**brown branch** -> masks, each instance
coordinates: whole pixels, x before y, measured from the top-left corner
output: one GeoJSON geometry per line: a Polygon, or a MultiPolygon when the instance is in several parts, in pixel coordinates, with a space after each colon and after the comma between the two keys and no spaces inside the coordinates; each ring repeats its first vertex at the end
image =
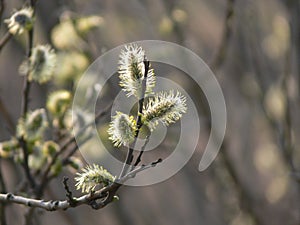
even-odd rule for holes
{"type": "MultiPolygon", "coordinates": [[[[21,147],[23,155],[23,161],[22,165],[28,182],[33,190],[36,191],[36,184],[35,180],[32,175],[29,167],[28,160],[29,155],[27,146],[27,142],[24,138],[23,136],[18,138],[19,143],[21,147]]],[[[22,94],[21,107],[21,117],[25,119],[28,111],[29,101],[29,97],[31,85],[31,83],[28,79],[28,78],[30,71],[29,69],[27,73],[24,77],[22,94]]],[[[34,39],[34,25],[28,32],[27,53],[27,60],[29,61],[32,54],[32,51],[34,39]]],[[[30,2],[30,6],[31,6],[33,10],[33,14],[35,14],[35,2],[36,1],[32,0],[30,2]]]]}
{"type": "MultiPolygon", "coordinates": [[[[60,155],[62,155],[68,148],[71,144],[75,143],[76,145],[71,152],[67,155],[72,155],[77,151],[78,147],[76,143],[76,136],[80,135],[85,132],[87,128],[95,123],[97,123],[101,117],[103,117],[108,112],[112,105],[113,104],[109,104],[104,110],[99,112],[95,117],[94,120],[89,123],[88,123],[79,130],[76,135],[71,137],[65,141],[65,143],[61,146],[59,151],[55,153],[50,162],[47,166],[42,176],[42,181],[41,179],[40,185],[37,191],[39,197],[42,194],[46,185],[51,179],[49,178],[49,174],[51,170],[51,168],[56,162],[60,155]]],[[[66,161],[66,159],[62,162],[66,164],[67,159],[66,161]]]]}
{"type": "MultiPolygon", "coordinates": [[[[4,0],[0,0],[0,21],[2,20],[2,16],[4,12],[5,8],[5,1],[4,0]]],[[[1,22],[0,23],[0,29],[1,27],[1,22]]]]}
{"type": "Polygon", "coordinates": [[[227,0],[227,4],[226,15],[224,25],[224,29],[220,46],[219,47],[215,57],[214,58],[212,62],[210,67],[214,70],[218,69],[223,63],[226,57],[227,52],[230,39],[232,35],[233,26],[234,8],[235,0],[227,0]]]}
{"type": "Polygon", "coordinates": [[[145,150],[146,146],[148,143],[150,139],[149,136],[147,136],[144,144],[142,147],[140,152],[136,160],[136,161],[132,167],[131,171],[132,170],[141,162],[142,156],[145,150]]]}
{"type": "Polygon", "coordinates": [[[66,155],[62,161],[62,165],[64,166],[69,164],[70,162],[70,160],[69,160],[77,151],[80,145],[81,145],[87,142],[92,136],[93,135],[91,135],[87,137],[78,144],[76,143],[74,147],[70,150],[68,154],[66,154],[66,155]]]}
{"type": "Polygon", "coordinates": [[[0,191],[5,193],[7,189],[6,190],[6,185],[4,179],[2,171],[2,159],[0,156],[0,188],[1,190],[0,191]]]}
{"type": "Polygon", "coordinates": [[[69,208],[73,208],[77,207],[81,205],[90,205],[94,209],[100,209],[104,207],[112,201],[115,193],[121,187],[123,183],[132,178],[136,176],[136,174],[150,168],[154,167],[163,160],[160,159],[148,165],[144,165],[130,172],[124,176],[120,179],[118,179],[113,183],[95,192],[84,195],[77,198],[73,198],[74,202],[70,203],[69,199],[65,200],[50,200],[48,201],[35,199],[19,196],[14,195],[11,193],[4,194],[0,194],[0,202],[8,203],[12,203],[19,204],[34,208],[40,208],[48,211],[65,210],[69,208]],[[104,199],[98,203],[97,200],[104,199]]]}
{"type": "MultiPolygon", "coordinates": [[[[36,185],[36,183],[31,173],[28,163],[28,155],[29,157],[27,146],[27,141],[23,138],[25,137],[20,137],[19,139],[19,143],[22,149],[23,155],[23,163],[22,163],[25,173],[27,179],[32,189],[35,189],[36,185]]],[[[28,71],[24,78],[23,89],[21,111],[21,117],[25,119],[28,110],[29,100],[29,95],[30,91],[31,83],[28,79],[28,78],[30,71],[28,71]]],[[[33,28],[28,31],[28,40],[27,55],[27,59],[29,60],[32,54],[33,42],[34,28],[33,28]]]]}
{"type": "Polygon", "coordinates": [[[8,31],[7,31],[4,36],[0,39],[0,52],[1,52],[3,48],[8,42],[12,37],[13,35],[8,31]]]}
{"type": "Polygon", "coordinates": [[[73,195],[69,188],[68,184],[67,183],[67,182],[69,178],[65,177],[63,179],[64,188],[66,192],[66,196],[68,201],[70,205],[71,206],[72,206],[76,205],[76,201],[73,197],[73,195]]]}
{"type": "MultiPolygon", "coordinates": [[[[264,91],[259,95],[259,100],[260,106],[262,110],[267,121],[272,129],[271,130],[273,134],[276,138],[276,141],[285,164],[286,164],[292,174],[298,173],[294,164],[293,157],[293,153],[294,147],[292,141],[292,129],[291,106],[290,101],[288,93],[288,83],[289,77],[291,73],[291,65],[293,53],[293,46],[291,41],[290,45],[287,52],[286,52],[284,64],[284,72],[281,87],[283,91],[286,102],[285,114],[283,120],[284,121],[279,121],[269,116],[264,105],[265,95],[266,97],[267,84],[266,86],[263,79],[263,72],[260,63],[264,60],[259,58],[263,55],[259,48],[254,48],[250,47],[248,52],[252,55],[251,59],[255,69],[254,73],[258,81],[259,89],[264,91]]],[[[246,36],[250,42],[250,46],[257,46],[260,40],[258,40],[257,35],[253,32],[251,32],[246,36]]],[[[291,176],[293,177],[298,191],[298,198],[300,198],[300,184],[295,176],[291,176]]]]}
{"type": "Polygon", "coordinates": [[[255,225],[259,225],[262,224],[254,209],[255,208],[252,203],[252,198],[253,198],[250,194],[246,189],[240,180],[240,179],[236,171],[238,171],[234,167],[233,163],[229,155],[226,144],[223,144],[223,148],[220,152],[225,166],[232,180],[237,191],[239,202],[240,207],[251,216],[255,225]]]}
{"type": "MultiPolygon", "coordinates": [[[[6,190],[6,186],[3,175],[2,170],[2,160],[0,157],[0,189],[1,193],[5,193],[7,192],[6,190]]],[[[2,225],[7,225],[6,218],[6,211],[5,213],[6,206],[5,204],[1,204],[0,207],[0,221],[2,225]]]]}
{"type": "Polygon", "coordinates": [[[12,117],[11,116],[8,112],[7,108],[3,102],[1,98],[0,99],[0,112],[2,115],[2,116],[6,122],[10,133],[15,133],[15,128],[12,117]]]}

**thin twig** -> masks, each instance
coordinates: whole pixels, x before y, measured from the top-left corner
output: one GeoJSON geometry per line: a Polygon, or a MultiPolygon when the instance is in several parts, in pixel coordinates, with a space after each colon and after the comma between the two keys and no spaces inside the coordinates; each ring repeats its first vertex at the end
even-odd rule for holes
{"type": "Polygon", "coordinates": [[[4,36],[0,39],[0,52],[1,52],[3,48],[8,42],[12,37],[13,35],[8,31],[7,31],[4,36]]]}
{"type": "MultiPolygon", "coordinates": [[[[284,119],[283,123],[269,116],[266,109],[264,105],[265,95],[266,97],[266,91],[262,91],[261,95],[259,97],[259,102],[264,115],[272,129],[271,129],[276,137],[276,140],[279,147],[280,152],[285,163],[289,168],[291,173],[297,172],[293,160],[293,155],[292,155],[294,147],[292,141],[292,133],[291,108],[290,101],[288,95],[288,78],[291,71],[291,64],[292,50],[293,46],[289,46],[286,56],[284,67],[284,72],[283,76],[282,89],[284,93],[286,100],[286,105],[284,119]]],[[[262,59],[257,58],[262,55],[259,48],[249,48],[250,54],[254,56],[251,59],[255,69],[255,74],[258,81],[259,89],[262,90],[267,90],[266,86],[263,79],[263,70],[259,66],[262,61],[262,59]]],[[[251,31],[246,37],[249,38],[250,46],[257,46],[260,40],[257,39],[257,35],[251,31]]],[[[300,184],[296,178],[297,177],[293,177],[298,191],[298,198],[300,198],[300,184]]]]}
{"type": "Polygon", "coordinates": [[[73,195],[68,186],[67,182],[69,178],[65,177],[63,179],[64,188],[66,191],[66,195],[67,199],[69,202],[70,206],[72,206],[76,205],[76,201],[73,197],[73,195]]]}
{"type": "Polygon", "coordinates": [[[2,171],[2,159],[0,156],[0,188],[1,190],[0,191],[5,193],[7,189],[6,190],[6,185],[4,179],[2,171]]]}
{"type": "MultiPolygon", "coordinates": [[[[2,172],[2,160],[0,157],[0,192],[2,193],[6,193],[7,191],[6,186],[2,172]]],[[[0,221],[2,225],[7,225],[6,218],[6,214],[5,210],[6,208],[6,204],[0,204],[0,221]]]]}
{"type": "Polygon", "coordinates": [[[69,160],[77,151],[80,145],[82,145],[88,141],[93,135],[90,135],[88,136],[83,140],[79,143],[78,144],[76,143],[75,145],[64,158],[62,161],[62,165],[64,166],[70,163],[70,160],[69,160]]]}
{"type": "MultiPolygon", "coordinates": [[[[47,166],[44,173],[43,173],[41,182],[37,192],[40,196],[42,194],[46,185],[50,180],[48,176],[51,170],[51,168],[56,162],[59,156],[63,154],[68,148],[72,143],[76,143],[76,136],[80,135],[85,132],[87,128],[95,123],[97,123],[101,117],[103,117],[108,112],[112,105],[113,104],[109,104],[103,111],[101,111],[95,116],[94,120],[89,123],[88,123],[79,130],[76,135],[71,137],[61,146],[59,151],[53,156],[50,162],[47,166]]],[[[76,149],[69,154],[74,154],[78,148],[77,144],[76,147],[73,148],[76,149]]]]}
{"type": "MultiPolygon", "coordinates": [[[[32,176],[28,163],[28,154],[27,143],[24,137],[19,137],[19,142],[23,152],[23,167],[28,181],[33,189],[35,189],[36,185],[36,183],[32,176]]],[[[24,78],[23,89],[22,101],[21,112],[21,117],[25,119],[28,110],[29,100],[29,96],[31,84],[32,83],[28,80],[29,72],[28,72],[24,78]]],[[[32,53],[33,41],[34,28],[32,28],[32,29],[28,31],[28,44],[27,55],[28,61],[30,58],[32,53]]]]}
{"type": "Polygon", "coordinates": [[[122,170],[119,176],[119,178],[123,177],[126,173],[133,160],[133,153],[134,149],[139,133],[140,129],[142,126],[142,114],[144,102],[145,95],[146,89],[147,78],[150,65],[150,61],[148,61],[145,59],[143,63],[144,63],[145,67],[144,75],[144,79],[142,81],[142,85],[141,96],[138,102],[138,112],[136,122],[137,120],[137,129],[135,135],[135,139],[133,143],[129,146],[125,162],[124,163],[122,170]]]}
{"type": "Polygon", "coordinates": [[[132,170],[141,162],[142,156],[145,150],[146,146],[149,142],[150,139],[149,136],[147,136],[144,144],[142,147],[140,152],[136,160],[136,161],[132,167],[131,171],[132,170]]]}
{"type": "MultiPolygon", "coordinates": [[[[291,65],[293,53],[292,48],[293,48],[292,44],[293,38],[292,40],[292,36],[290,42],[287,52],[286,52],[284,69],[282,85],[283,94],[285,95],[286,103],[286,110],[283,122],[283,132],[281,133],[282,139],[283,154],[286,159],[286,161],[292,174],[296,174],[297,173],[297,169],[294,162],[294,155],[295,147],[292,138],[293,131],[292,120],[291,104],[291,100],[289,96],[289,80],[291,76],[292,68],[292,63],[291,65]]],[[[299,179],[296,178],[298,177],[293,177],[296,182],[296,184],[298,192],[298,198],[300,201],[300,184],[299,179]]]]}
{"type": "Polygon", "coordinates": [[[12,117],[11,116],[8,112],[8,111],[6,107],[1,98],[0,99],[0,112],[2,115],[2,116],[6,122],[8,127],[7,128],[11,134],[14,134],[15,132],[15,128],[12,117]]]}
{"type": "Polygon", "coordinates": [[[225,167],[230,175],[235,186],[237,191],[239,202],[240,207],[251,216],[255,225],[259,225],[262,224],[254,209],[252,202],[252,198],[253,198],[250,194],[245,188],[240,179],[238,175],[231,159],[230,158],[227,147],[224,143],[223,145],[223,149],[224,150],[220,151],[225,167]]]}
{"type": "MultiPolygon", "coordinates": [[[[22,163],[26,177],[32,189],[35,190],[36,186],[36,184],[35,180],[32,175],[28,164],[28,159],[29,155],[27,145],[27,141],[23,138],[25,137],[19,137],[18,139],[20,145],[22,149],[23,157],[23,163],[22,163]]],[[[29,95],[30,91],[31,83],[28,79],[28,78],[30,71],[28,71],[24,78],[23,85],[22,95],[21,108],[21,117],[25,119],[28,111],[29,99],[29,95]]],[[[34,25],[28,32],[27,53],[27,59],[29,60],[32,54],[33,43],[34,33],[34,25]]],[[[35,14],[35,7],[34,9],[35,1],[32,0],[30,3],[32,8],[35,14]]]]}
{"type": "MultiPolygon", "coordinates": [[[[2,16],[4,12],[5,8],[5,1],[4,0],[0,0],[0,21],[2,20],[2,16]]],[[[0,23],[0,29],[1,27],[1,22],[0,23]]]]}
{"type": "Polygon", "coordinates": [[[223,63],[226,57],[228,47],[230,39],[232,35],[233,26],[234,8],[234,6],[235,0],[227,0],[226,18],[225,19],[224,25],[224,29],[220,46],[217,51],[216,55],[213,60],[212,63],[210,63],[211,68],[214,70],[218,69],[223,63]]]}

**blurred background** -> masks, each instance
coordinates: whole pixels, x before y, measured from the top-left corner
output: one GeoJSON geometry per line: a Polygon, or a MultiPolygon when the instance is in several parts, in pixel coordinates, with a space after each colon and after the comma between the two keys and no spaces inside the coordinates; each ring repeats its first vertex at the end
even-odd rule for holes
{"type": "MultiPolygon", "coordinates": [[[[30,109],[44,106],[47,93],[60,88],[73,89],[81,75],[94,60],[104,52],[122,44],[135,41],[154,39],[173,42],[190,49],[202,58],[210,67],[216,76],[224,93],[228,116],[226,136],[221,151],[211,166],[203,172],[198,172],[198,164],[205,148],[210,131],[210,113],[205,97],[197,85],[180,71],[153,64],[157,74],[171,78],[185,88],[197,106],[201,124],[201,132],[197,149],[192,158],[183,169],[171,178],[161,183],[144,187],[122,187],[119,192],[120,200],[98,211],[93,210],[86,205],[65,211],[49,212],[39,211],[41,224],[73,225],[90,224],[154,224],[259,225],[300,225],[300,154],[299,150],[300,118],[299,92],[300,82],[300,4],[298,0],[191,0],[187,1],[179,0],[59,0],[45,1],[41,0],[37,2],[35,34],[35,43],[50,43],[56,50],[59,63],[54,81],[47,85],[32,85],[30,109]]],[[[25,57],[26,48],[25,35],[13,38],[2,50],[0,56],[0,142],[10,137],[7,127],[16,124],[20,114],[21,95],[23,78],[19,76],[18,69],[25,57]],[[7,114],[11,118],[7,125],[7,114]]],[[[23,175],[21,170],[5,159],[0,167],[9,192],[13,192],[23,175]]],[[[72,179],[74,172],[64,171],[58,178],[53,180],[46,192],[44,199],[65,199],[65,194],[61,180],[65,174],[72,179]]],[[[22,224],[25,207],[17,205],[8,205],[7,216],[8,224],[22,224]]],[[[118,91],[117,74],[108,85],[103,102],[98,104],[100,108],[109,103],[118,91]]],[[[8,18],[13,10],[21,8],[24,2],[15,0],[5,1],[5,8],[2,18],[8,18]]],[[[161,147],[167,150],[166,157],[176,137],[176,131],[161,147]]],[[[106,116],[100,124],[107,128],[110,117],[106,116]]],[[[2,22],[0,33],[2,37],[8,29],[2,22]]],[[[124,157],[124,153],[116,153],[116,157],[124,157]]],[[[70,186],[75,183],[70,178],[70,186]]],[[[102,129],[99,125],[100,137],[102,129]]]]}

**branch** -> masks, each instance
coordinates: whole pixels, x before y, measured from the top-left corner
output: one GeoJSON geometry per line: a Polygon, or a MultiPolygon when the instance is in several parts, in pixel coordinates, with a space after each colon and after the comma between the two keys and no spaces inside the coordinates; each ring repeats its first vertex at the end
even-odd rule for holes
{"type": "Polygon", "coordinates": [[[251,195],[244,186],[240,180],[232,161],[231,161],[226,144],[223,144],[223,149],[224,150],[220,151],[222,159],[226,169],[230,175],[236,189],[239,201],[239,204],[242,209],[250,215],[253,220],[254,225],[258,225],[262,224],[259,217],[254,209],[252,200],[253,198],[251,195]]]}
{"type": "MultiPolygon", "coordinates": [[[[5,1],[4,0],[0,0],[0,19],[1,21],[2,17],[5,7],[5,1]]],[[[0,29],[1,27],[1,22],[0,24],[0,29]]]]}
{"type": "MultiPolygon", "coordinates": [[[[2,165],[2,160],[0,157],[0,191],[5,193],[6,191],[7,193],[6,189],[6,185],[3,177],[1,163],[2,165]]],[[[5,204],[1,204],[0,207],[0,221],[2,225],[6,225],[7,224],[6,221],[6,216],[5,209],[6,205],[5,204]]]]}
{"type": "Polygon", "coordinates": [[[63,181],[64,187],[66,191],[66,196],[70,205],[70,206],[74,206],[76,203],[76,201],[73,197],[73,195],[69,188],[68,183],[67,185],[68,178],[66,177],[64,177],[63,181]]]}
{"type": "Polygon", "coordinates": [[[0,53],[2,49],[8,42],[12,37],[13,36],[8,30],[2,38],[1,37],[0,44],[0,53]]]}
{"type": "Polygon", "coordinates": [[[7,108],[3,102],[1,98],[0,99],[0,112],[2,115],[2,116],[6,122],[8,127],[6,128],[8,129],[10,133],[15,133],[15,128],[12,117],[11,116],[8,112],[7,108]]]}
{"type": "Polygon", "coordinates": [[[134,164],[131,170],[133,170],[141,161],[142,156],[146,147],[146,146],[148,143],[150,139],[149,136],[147,136],[144,144],[142,147],[140,152],[137,158],[135,163],[134,164]]]}
{"type": "MultiPolygon", "coordinates": [[[[36,185],[36,183],[30,171],[30,169],[28,163],[28,154],[27,143],[23,136],[19,138],[19,143],[22,149],[23,153],[23,160],[24,160],[22,164],[25,172],[26,177],[32,189],[35,189],[36,185]]],[[[21,117],[25,119],[28,110],[29,98],[31,83],[28,79],[28,78],[30,71],[28,71],[24,78],[23,89],[22,101],[21,112],[21,117]]],[[[28,61],[30,58],[32,53],[33,41],[34,28],[32,28],[32,29],[28,31],[28,42],[27,55],[28,61]]]]}
{"type": "Polygon", "coordinates": [[[87,141],[94,135],[90,135],[87,137],[79,143],[78,144],[74,144],[76,145],[71,149],[70,150],[68,154],[66,154],[66,155],[62,161],[62,165],[64,166],[69,164],[70,162],[70,160],[69,160],[77,151],[80,145],[83,145],[87,141]]]}
{"type": "MultiPolygon", "coordinates": [[[[99,119],[103,116],[108,112],[112,105],[113,104],[109,104],[104,110],[99,112],[95,117],[94,120],[89,123],[88,123],[79,130],[76,135],[71,137],[61,146],[59,151],[53,156],[50,162],[47,166],[42,176],[42,180],[40,184],[40,186],[37,192],[40,196],[42,193],[47,183],[51,180],[48,176],[51,170],[51,168],[56,162],[56,161],[60,155],[64,153],[72,143],[76,143],[76,138],[74,137],[80,135],[85,132],[87,128],[96,122],[97,123],[99,119]]],[[[69,156],[73,155],[77,150],[78,148],[77,144],[71,151],[68,155],[69,156]]],[[[63,162],[65,164],[67,163],[67,159],[64,159],[63,162]]]]}
{"type": "Polygon", "coordinates": [[[231,38],[233,29],[232,24],[234,13],[234,6],[235,0],[227,0],[226,18],[225,19],[224,25],[224,29],[220,46],[215,57],[210,65],[212,69],[218,69],[223,63],[225,59],[230,38],[231,38]]]}
{"type": "MultiPolygon", "coordinates": [[[[118,179],[113,183],[95,192],[90,193],[77,198],[72,198],[72,203],[69,196],[67,200],[49,200],[49,201],[33,199],[15,195],[11,193],[4,194],[0,194],[0,202],[6,202],[24,205],[30,207],[36,208],[40,208],[48,211],[65,210],[69,208],[73,208],[77,207],[81,205],[90,205],[94,209],[99,209],[104,207],[108,204],[113,201],[113,195],[122,185],[125,182],[129,179],[135,177],[137,173],[141,172],[147,169],[154,167],[159,163],[163,161],[160,159],[148,165],[144,165],[130,172],[120,179],[118,179]],[[105,199],[99,203],[96,201],[100,199],[105,199]]],[[[65,188],[69,194],[69,189],[65,187],[65,188]]]]}
{"type": "Polygon", "coordinates": [[[7,192],[6,186],[2,172],[2,158],[0,158],[0,191],[3,192],[7,192]]]}
{"type": "Polygon", "coordinates": [[[128,169],[128,168],[131,164],[133,159],[133,152],[135,144],[136,144],[137,138],[139,134],[140,129],[142,126],[142,113],[144,102],[145,95],[146,89],[147,78],[150,65],[150,61],[147,61],[145,58],[144,62],[145,68],[144,74],[144,78],[142,81],[142,88],[141,93],[142,93],[138,103],[138,107],[137,124],[137,129],[135,135],[135,139],[132,145],[129,146],[125,162],[124,163],[122,170],[119,176],[119,178],[123,177],[126,173],[128,169]]]}

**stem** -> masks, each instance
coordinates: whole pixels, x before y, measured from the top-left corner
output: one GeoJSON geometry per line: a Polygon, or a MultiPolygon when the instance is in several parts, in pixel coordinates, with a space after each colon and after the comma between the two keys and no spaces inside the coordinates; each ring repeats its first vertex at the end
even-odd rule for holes
{"type": "Polygon", "coordinates": [[[135,163],[134,164],[132,168],[132,171],[141,161],[141,159],[147,144],[148,144],[149,140],[150,140],[149,136],[147,136],[144,144],[142,147],[140,152],[137,158],[135,163]]]}
{"type": "Polygon", "coordinates": [[[8,30],[2,38],[1,37],[0,44],[0,53],[2,49],[8,42],[12,37],[13,36],[8,30]]]}
{"type": "Polygon", "coordinates": [[[137,129],[135,135],[135,139],[133,143],[129,146],[125,162],[124,162],[122,170],[119,176],[119,178],[122,178],[126,173],[133,160],[133,155],[134,147],[136,143],[139,133],[140,129],[142,126],[142,114],[144,102],[145,94],[146,91],[147,77],[150,65],[150,61],[148,61],[145,59],[143,63],[144,63],[145,69],[144,74],[144,78],[142,81],[142,85],[141,96],[138,102],[138,107],[137,124],[137,129]]]}
{"type": "MultiPolygon", "coordinates": [[[[24,119],[25,118],[28,111],[29,99],[29,95],[31,86],[31,82],[28,79],[28,75],[29,77],[30,69],[26,75],[25,75],[24,79],[23,88],[23,92],[21,110],[21,115],[24,119]]],[[[24,163],[23,164],[26,175],[27,178],[31,186],[34,190],[36,193],[36,183],[30,171],[30,169],[28,165],[28,153],[26,139],[25,141],[23,137],[21,137],[21,141],[20,143],[23,150],[24,163]]],[[[34,31],[34,25],[28,32],[28,44],[27,55],[27,59],[29,62],[32,52],[33,45],[34,31]]],[[[33,209],[29,209],[25,215],[25,225],[28,225],[32,224],[32,219],[34,218],[35,210],[33,209]]],[[[35,5],[36,1],[34,0],[30,0],[30,6],[32,7],[33,11],[33,16],[35,13],[35,5]]]]}
{"type": "MultiPolygon", "coordinates": [[[[29,156],[27,146],[27,141],[23,138],[25,137],[19,137],[19,142],[23,152],[23,166],[25,173],[27,179],[32,189],[35,189],[36,185],[35,181],[32,176],[30,170],[28,163],[28,158],[29,156]]],[[[28,79],[28,78],[30,71],[25,75],[24,79],[23,88],[22,102],[21,109],[21,117],[25,119],[28,110],[29,100],[29,95],[30,91],[31,83],[28,79]]],[[[33,27],[32,29],[28,31],[28,40],[27,59],[29,60],[31,56],[33,44],[33,36],[34,32],[33,27]]]]}

